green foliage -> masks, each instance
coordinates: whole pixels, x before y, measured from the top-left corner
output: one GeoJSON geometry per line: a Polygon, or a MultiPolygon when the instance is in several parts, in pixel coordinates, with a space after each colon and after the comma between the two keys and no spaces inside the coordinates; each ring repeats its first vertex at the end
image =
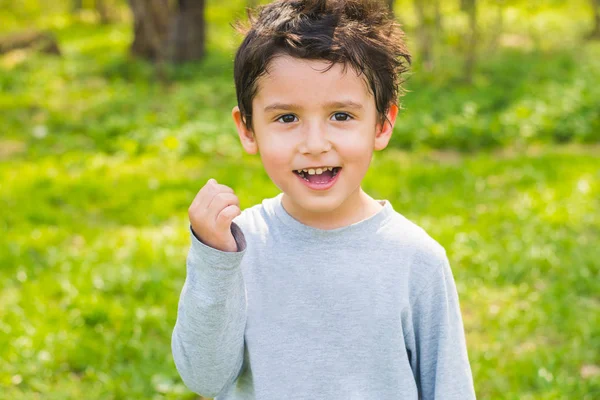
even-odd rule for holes
{"type": "MultiPolygon", "coordinates": [[[[29,52],[14,53],[4,57],[0,71],[0,119],[6,135],[28,141],[29,152],[45,154],[83,148],[110,153],[122,152],[136,154],[161,152],[165,147],[178,150],[179,155],[220,153],[226,155],[239,154],[240,150],[229,112],[236,101],[232,78],[232,51],[235,45],[232,29],[221,24],[209,25],[209,56],[203,62],[167,69],[168,85],[160,85],[153,66],[126,56],[131,37],[129,24],[102,26],[79,20],[73,20],[56,32],[65,54],[63,58],[54,58],[29,52]]],[[[600,85],[600,47],[592,43],[573,50],[559,47],[551,52],[500,48],[481,60],[472,85],[462,83],[462,58],[449,48],[438,54],[438,67],[431,73],[421,70],[418,62],[404,86],[410,91],[401,99],[404,109],[400,113],[391,145],[400,148],[451,148],[463,151],[554,142],[590,143],[600,141],[600,85]]]]}
{"type": "Polygon", "coordinates": [[[482,62],[472,86],[466,85],[452,79],[452,64],[448,65],[450,79],[415,74],[405,85],[410,91],[403,100],[404,110],[399,119],[392,144],[406,148],[421,146],[436,148],[453,148],[461,150],[473,150],[511,145],[521,146],[535,143],[570,142],[590,143],[600,141],[600,86],[596,84],[600,79],[600,48],[591,45],[576,52],[565,51],[549,54],[537,52],[529,54],[515,51],[504,51],[482,62]]]}
{"type": "MultiPolygon", "coordinates": [[[[195,399],[179,380],[170,354],[170,336],[185,272],[185,256],[189,245],[187,208],[200,187],[211,177],[236,189],[243,209],[278,193],[263,171],[258,158],[242,155],[229,114],[236,100],[232,80],[232,51],[238,39],[227,24],[233,15],[241,16],[243,2],[209,3],[209,57],[201,63],[167,68],[168,84],[160,84],[154,66],[127,57],[132,28],[126,22],[100,27],[92,17],[67,15],[68,2],[56,2],[40,11],[36,2],[24,1],[17,20],[7,20],[12,3],[0,2],[0,30],[18,28],[32,21],[56,33],[64,54],[61,58],[21,51],[0,56],[0,210],[0,290],[0,399],[195,399]]],[[[600,147],[600,84],[600,50],[597,44],[562,45],[541,35],[533,49],[500,47],[484,51],[471,87],[461,82],[462,59],[452,40],[461,41],[452,29],[447,29],[434,72],[424,72],[416,62],[389,150],[377,154],[363,186],[375,198],[388,198],[397,210],[424,228],[448,250],[458,287],[478,399],[595,399],[600,391],[600,297],[600,147]]],[[[578,21],[559,14],[561,5],[549,0],[530,13],[537,26],[554,26],[560,20],[571,44],[582,31],[578,21]]],[[[507,19],[514,34],[528,33],[526,2],[511,1],[507,19]]],[[[460,28],[462,21],[451,3],[443,2],[448,27],[460,28]]],[[[493,2],[483,2],[482,18],[486,19],[493,2]]],[[[409,1],[398,1],[398,14],[409,1]]]]}

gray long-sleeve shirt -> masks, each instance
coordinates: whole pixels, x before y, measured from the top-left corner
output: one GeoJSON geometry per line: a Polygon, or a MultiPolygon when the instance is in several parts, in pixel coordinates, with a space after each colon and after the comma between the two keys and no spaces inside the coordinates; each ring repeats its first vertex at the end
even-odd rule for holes
{"type": "Polygon", "coordinates": [[[394,210],[386,199],[378,213],[358,223],[332,230],[323,230],[304,225],[290,216],[282,206],[280,194],[244,211],[234,221],[232,228],[239,252],[223,252],[206,245],[197,239],[190,227],[191,246],[187,257],[187,274],[179,302],[178,314],[172,337],[172,351],[176,366],[186,386],[196,393],[219,400],[257,399],[261,400],[324,399],[419,399],[469,400],[475,398],[456,286],[444,248],[419,227],[394,210]]]}

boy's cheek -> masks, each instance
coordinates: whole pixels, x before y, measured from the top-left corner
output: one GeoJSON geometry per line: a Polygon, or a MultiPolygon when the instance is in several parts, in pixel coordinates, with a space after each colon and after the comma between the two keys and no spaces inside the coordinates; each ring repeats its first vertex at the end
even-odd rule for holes
{"type": "Polygon", "coordinates": [[[373,144],[366,137],[366,135],[356,135],[352,136],[349,136],[339,141],[333,142],[333,148],[339,155],[343,156],[343,161],[348,162],[348,161],[353,162],[359,161],[369,157],[369,156],[373,151],[373,144]]]}
{"type": "Polygon", "coordinates": [[[268,170],[272,170],[279,169],[282,173],[286,170],[290,169],[290,173],[292,167],[290,163],[289,157],[286,157],[286,153],[282,148],[272,144],[266,146],[264,145],[260,146],[260,153],[261,157],[264,167],[268,170]]]}

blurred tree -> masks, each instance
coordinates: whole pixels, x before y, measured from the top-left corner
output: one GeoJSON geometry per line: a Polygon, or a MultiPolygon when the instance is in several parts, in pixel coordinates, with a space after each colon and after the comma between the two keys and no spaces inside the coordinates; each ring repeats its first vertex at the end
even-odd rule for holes
{"type": "Polygon", "coordinates": [[[131,53],[137,56],[154,61],[159,61],[165,58],[164,50],[166,45],[166,40],[168,28],[168,21],[170,13],[168,0],[129,0],[134,20],[134,38],[131,47],[131,53]]]}
{"type": "Polygon", "coordinates": [[[74,12],[79,11],[82,9],[83,5],[83,0],[73,0],[72,5],[72,9],[74,12]]]}
{"type": "Polygon", "coordinates": [[[204,16],[205,0],[179,0],[175,1],[163,0],[129,0],[134,19],[134,38],[131,48],[132,54],[160,63],[164,61],[179,62],[198,60],[203,57],[205,49],[205,20],[204,16]]]}
{"type": "Polygon", "coordinates": [[[114,21],[116,18],[115,13],[115,9],[117,5],[114,0],[95,0],[91,1],[77,0],[70,0],[72,13],[77,13],[85,9],[94,9],[99,17],[101,24],[107,24],[114,21]]]}
{"type": "Polygon", "coordinates": [[[461,10],[467,13],[469,22],[469,30],[467,42],[467,47],[465,53],[465,58],[464,77],[467,82],[471,84],[473,77],[473,73],[475,68],[477,49],[477,38],[478,34],[477,23],[477,0],[461,0],[461,10]]]}
{"type": "Polygon", "coordinates": [[[96,11],[99,15],[101,24],[106,24],[110,23],[111,19],[109,8],[105,0],[95,0],[95,5],[96,11]]]}
{"type": "Polygon", "coordinates": [[[439,0],[415,0],[414,5],[418,20],[418,30],[419,32],[417,36],[419,51],[423,66],[425,70],[430,71],[434,69],[434,35],[441,33],[441,19],[440,4],[439,0]]]}
{"type": "Polygon", "coordinates": [[[600,0],[590,0],[593,11],[594,17],[594,27],[593,31],[589,34],[589,38],[596,39],[600,39],[600,0]]]}
{"type": "Polygon", "coordinates": [[[205,0],[178,0],[173,20],[170,25],[167,46],[167,59],[174,62],[182,62],[202,59],[204,55],[205,49],[205,0]]]}
{"type": "Polygon", "coordinates": [[[495,0],[496,10],[496,17],[494,26],[491,33],[491,37],[489,49],[491,53],[496,50],[499,44],[502,33],[504,29],[504,8],[506,0],[495,0]]]}

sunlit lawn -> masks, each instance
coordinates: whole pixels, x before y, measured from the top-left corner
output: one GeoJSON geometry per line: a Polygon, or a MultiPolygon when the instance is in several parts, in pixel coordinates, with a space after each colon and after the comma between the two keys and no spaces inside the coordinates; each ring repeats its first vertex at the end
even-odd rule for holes
{"type": "MultiPolygon", "coordinates": [[[[170,333],[175,320],[177,298],[185,275],[185,256],[189,243],[186,208],[200,186],[211,176],[235,188],[244,208],[278,192],[263,172],[257,159],[230,160],[195,157],[180,159],[163,154],[152,158],[76,153],[24,161],[4,159],[0,166],[0,205],[2,210],[0,252],[1,277],[0,342],[0,397],[8,399],[44,398],[157,398],[177,398],[184,393],[170,355],[170,333]]],[[[397,210],[420,225],[448,249],[461,297],[469,350],[479,397],[525,399],[581,398],[600,389],[599,377],[581,377],[598,362],[600,343],[600,246],[600,167],[597,148],[548,148],[531,155],[477,156],[409,154],[392,151],[378,155],[363,187],[377,198],[389,198],[397,210]]]]}
{"type": "MultiPolygon", "coordinates": [[[[204,63],[169,70],[170,85],[160,86],[150,65],[124,57],[130,34],[125,26],[100,27],[78,22],[57,30],[65,53],[60,59],[19,52],[0,59],[0,303],[0,399],[195,399],[182,385],[171,358],[170,342],[189,244],[187,208],[201,186],[211,177],[234,188],[244,209],[278,193],[261,168],[259,157],[243,156],[228,115],[235,99],[231,82],[231,44],[210,42],[210,55],[204,63]]],[[[389,199],[396,210],[423,227],[447,249],[459,292],[478,399],[600,399],[600,151],[596,77],[600,77],[598,59],[562,52],[556,56],[508,52],[484,64],[473,88],[462,85],[455,78],[415,75],[394,135],[393,147],[377,154],[363,187],[374,197],[389,199]],[[421,145],[470,149],[507,144],[506,149],[468,153],[420,151],[421,145]],[[551,141],[568,139],[588,144],[556,145],[551,141]],[[413,152],[397,149],[417,142],[413,152]]],[[[598,55],[598,46],[589,45],[580,54],[598,55]]],[[[213,34],[225,28],[212,26],[213,34]]]]}

